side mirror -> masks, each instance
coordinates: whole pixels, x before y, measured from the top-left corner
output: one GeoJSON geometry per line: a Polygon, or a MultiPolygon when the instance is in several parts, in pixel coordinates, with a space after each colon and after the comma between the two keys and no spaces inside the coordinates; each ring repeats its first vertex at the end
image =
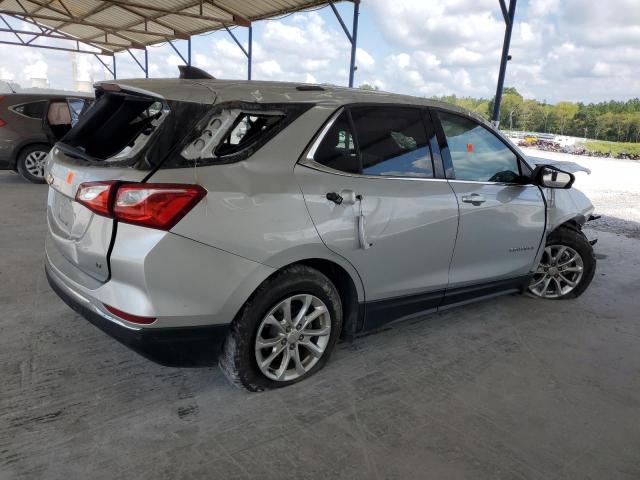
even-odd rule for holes
{"type": "Polygon", "coordinates": [[[534,183],[542,187],[560,189],[567,189],[571,188],[575,180],[575,176],[556,167],[551,165],[541,165],[536,167],[532,173],[532,179],[534,183]]]}

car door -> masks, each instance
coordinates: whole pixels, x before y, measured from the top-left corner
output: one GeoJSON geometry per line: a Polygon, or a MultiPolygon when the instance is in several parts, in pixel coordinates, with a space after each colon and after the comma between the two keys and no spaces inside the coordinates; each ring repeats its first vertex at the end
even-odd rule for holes
{"type": "Polygon", "coordinates": [[[459,228],[449,274],[449,287],[444,303],[453,303],[474,296],[512,288],[530,272],[543,237],[545,226],[545,204],[540,189],[525,180],[521,169],[526,167],[516,153],[504,140],[477,121],[465,116],[439,110],[434,114],[439,120],[438,130],[441,136],[442,155],[449,182],[457,197],[460,213],[459,228]]]}
{"type": "Polygon", "coordinates": [[[422,109],[417,108],[389,106],[356,106],[341,111],[327,124],[295,172],[302,189],[310,214],[320,236],[329,249],[347,259],[358,271],[363,282],[367,302],[365,328],[372,328],[382,323],[436,307],[441,300],[448,281],[448,270],[453,252],[458,220],[458,210],[455,196],[445,178],[436,178],[422,109]]]}

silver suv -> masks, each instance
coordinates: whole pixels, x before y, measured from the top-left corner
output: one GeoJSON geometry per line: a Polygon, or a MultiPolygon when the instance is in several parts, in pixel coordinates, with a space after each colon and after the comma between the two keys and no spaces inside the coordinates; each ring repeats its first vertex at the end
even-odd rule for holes
{"type": "Polygon", "coordinates": [[[253,390],[286,386],[322,369],[340,337],[349,339],[394,320],[403,319],[506,293],[523,292],[545,299],[571,299],[583,293],[594,276],[595,262],[592,246],[580,229],[594,209],[589,200],[572,186],[574,175],[555,166],[533,164],[495,128],[457,107],[421,98],[333,87],[261,82],[170,79],[121,81],[96,85],[96,102],[51,153],[45,176],[49,184],[46,271],[51,285],[60,297],[94,324],[155,361],[175,365],[202,365],[216,359],[232,383],[253,390]]]}

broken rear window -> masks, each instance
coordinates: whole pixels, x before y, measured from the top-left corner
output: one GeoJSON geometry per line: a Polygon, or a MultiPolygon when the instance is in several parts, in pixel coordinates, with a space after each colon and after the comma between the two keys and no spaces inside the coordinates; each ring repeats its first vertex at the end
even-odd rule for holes
{"type": "Polygon", "coordinates": [[[313,105],[309,104],[252,104],[240,102],[231,102],[216,106],[196,128],[192,137],[181,151],[180,158],[174,157],[166,163],[164,167],[176,167],[196,164],[201,165],[220,163],[229,163],[246,159],[313,105]]]}
{"type": "Polygon", "coordinates": [[[266,134],[285,118],[285,114],[252,114],[243,112],[237,118],[234,125],[218,145],[215,151],[216,156],[223,156],[237,153],[257,142],[262,136],[266,134]]]}
{"type": "Polygon", "coordinates": [[[82,153],[91,160],[104,161],[120,161],[132,159],[140,152],[167,115],[169,110],[161,102],[156,99],[144,96],[121,93],[108,93],[101,96],[85,115],[80,118],[74,129],[61,140],[65,145],[70,146],[82,153]]]}

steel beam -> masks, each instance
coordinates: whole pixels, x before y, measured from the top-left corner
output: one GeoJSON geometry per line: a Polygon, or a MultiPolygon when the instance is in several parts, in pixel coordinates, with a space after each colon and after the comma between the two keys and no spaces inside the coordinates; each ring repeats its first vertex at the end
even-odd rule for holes
{"type": "Polygon", "coordinates": [[[66,47],[60,47],[40,45],[29,44],[17,42],[8,41],[0,41],[0,44],[19,46],[23,46],[35,48],[39,48],[52,50],[72,52],[81,53],[95,54],[97,53],[105,55],[112,55],[112,52],[97,52],[88,50],[78,49],[66,47]]]}
{"type": "Polygon", "coordinates": [[[510,59],[509,51],[512,31],[515,16],[515,12],[517,0],[510,0],[508,11],[505,4],[505,0],[499,0],[505,23],[505,30],[500,67],[492,117],[492,123],[497,127],[499,126],[500,112],[500,108],[502,99],[507,63],[510,59]]]}
{"type": "Polygon", "coordinates": [[[351,47],[349,77],[349,87],[353,87],[355,71],[357,70],[356,61],[357,40],[358,28],[359,10],[360,0],[354,0],[353,23],[351,32],[350,32],[333,2],[329,2],[329,4],[351,45],[351,47]]]}
{"type": "Polygon", "coordinates": [[[125,49],[145,74],[145,78],[148,78],[148,56],[146,48],[144,51],[145,55],[144,62],[144,66],[131,51],[130,49],[125,49]]]}
{"type": "Polygon", "coordinates": [[[224,26],[225,29],[243,53],[247,58],[247,79],[250,80],[252,79],[252,25],[250,24],[248,28],[248,47],[246,50],[245,48],[235,35],[232,30],[225,25],[224,26]]]}
{"type": "Polygon", "coordinates": [[[102,60],[98,54],[94,54],[95,57],[103,66],[113,77],[115,80],[116,78],[116,69],[115,71],[116,66],[115,55],[113,55],[112,60],[112,67],[110,67],[102,60]]]}
{"type": "Polygon", "coordinates": [[[191,64],[191,40],[190,36],[187,40],[187,57],[184,56],[173,43],[173,41],[168,39],[167,40],[168,43],[171,47],[186,65],[190,66],[191,64]]]}
{"type": "Polygon", "coordinates": [[[248,28],[248,53],[247,58],[248,62],[247,71],[248,71],[247,75],[247,79],[250,80],[252,79],[252,25],[250,24],[248,28]]]}

